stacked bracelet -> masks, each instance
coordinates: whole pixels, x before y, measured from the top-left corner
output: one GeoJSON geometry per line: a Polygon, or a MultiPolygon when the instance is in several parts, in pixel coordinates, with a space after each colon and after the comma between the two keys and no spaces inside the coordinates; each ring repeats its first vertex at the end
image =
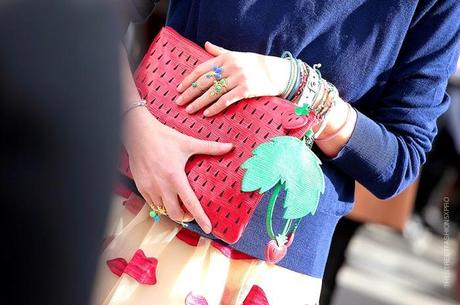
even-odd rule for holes
{"type": "Polygon", "coordinates": [[[294,95],[299,87],[300,80],[301,74],[301,61],[297,59],[294,59],[290,61],[293,61],[295,64],[295,79],[294,84],[289,93],[287,97],[287,99],[292,101],[294,96],[294,95]]]}
{"type": "Polygon", "coordinates": [[[294,58],[290,52],[287,51],[283,53],[282,58],[287,58],[290,62],[290,75],[287,86],[286,87],[281,95],[284,99],[289,99],[290,95],[291,97],[294,91],[295,93],[296,87],[296,82],[298,85],[298,74],[299,66],[296,59],[294,58]]]}
{"type": "Polygon", "coordinates": [[[314,135],[312,138],[317,139],[324,129],[326,125],[327,121],[328,115],[333,106],[335,106],[335,98],[336,98],[335,94],[336,90],[334,86],[324,81],[324,82],[327,87],[324,96],[321,101],[317,108],[314,108],[314,112],[315,112],[318,119],[321,123],[321,124],[318,130],[314,135]]]}
{"type": "MultiPolygon", "coordinates": [[[[290,74],[288,82],[281,96],[295,103],[299,106],[301,115],[308,115],[313,121],[313,125],[321,124],[319,128],[314,134],[311,129],[306,136],[310,142],[318,138],[324,129],[331,109],[335,106],[338,92],[335,86],[323,79],[319,70],[321,64],[316,64],[311,67],[307,64],[293,57],[290,52],[284,52],[282,57],[290,61],[290,74]]],[[[347,119],[348,121],[349,112],[347,112],[347,119]]]]}
{"type": "Polygon", "coordinates": [[[296,91],[295,92],[291,100],[294,103],[299,105],[300,98],[302,95],[306,87],[306,82],[307,84],[309,73],[308,75],[308,70],[305,64],[299,60],[300,64],[300,81],[296,91]]]}
{"type": "Polygon", "coordinates": [[[318,65],[314,65],[314,69],[308,65],[304,63],[305,67],[308,72],[308,79],[306,84],[306,88],[303,90],[303,94],[299,98],[298,104],[300,105],[307,104],[311,106],[317,99],[320,93],[322,88],[321,75],[318,69],[318,65]]]}

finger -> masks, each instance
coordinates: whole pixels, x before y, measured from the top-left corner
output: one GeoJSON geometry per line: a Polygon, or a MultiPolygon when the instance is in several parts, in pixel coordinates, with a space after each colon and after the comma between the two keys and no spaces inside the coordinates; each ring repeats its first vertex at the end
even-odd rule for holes
{"type": "Polygon", "coordinates": [[[186,212],[184,217],[182,221],[182,222],[186,223],[184,222],[190,222],[194,220],[193,214],[192,216],[191,214],[186,212]]]}
{"type": "Polygon", "coordinates": [[[192,154],[200,154],[213,155],[215,156],[224,154],[229,152],[233,148],[233,144],[231,143],[224,143],[209,141],[202,140],[191,138],[192,139],[189,146],[192,151],[192,154]]]}
{"type": "Polygon", "coordinates": [[[211,59],[210,59],[198,65],[190,74],[186,76],[178,86],[177,89],[180,92],[182,92],[187,88],[191,86],[192,82],[196,81],[199,77],[213,70],[214,65],[220,66],[223,62],[223,58],[221,57],[216,57],[211,59]]]}
{"type": "Polygon", "coordinates": [[[229,52],[229,51],[223,48],[213,44],[211,42],[207,41],[205,44],[205,48],[207,52],[215,56],[218,56],[225,53],[229,52]]]}
{"type": "Polygon", "coordinates": [[[204,211],[201,205],[191,187],[185,175],[184,175],[182,179],[181,185],[178,186],[179,191],[179,195],[184,205],[190,213],[195,219],[198,224],[203,230],[204,232],[209,234],[212,230],[212,226],[210,221],[208,217],[204,211]]]}
{"type": "Polygon", "coordinates": [[[176,100],[176,104],[180,105],[184,105],[188,103],[204,93],[213,84],[214,78],[210,78],[205,75],[207,74],[203,74],[196,82],[196,86],[193,86],[193,84],[186,89],[176,100]]]}
{"type": "Polygon", "coordinates": [[[179,222],[183,220],[185,215],[184,211],[181,209],[177,195],[178,194],[169,191],[167,192],[166,192],[162,195],[162,199],[163,203],[168,215],[168,217],[175,221],[179,222]]]}
{"type": "Polygon", "coordinates": [[[222,111],[226,108],[242,99],[246,98],[245,97],[241,89],[240,91],[237,87],[220,97],[217,101],[207,108],[204,112],[204,116],[212,116],[217,114],[222,111]]]}
{"type": "MultiPolygon", "coordinates": [[[[181,203],[181,207],[184,212],[185,213],[184,218],[182,222],[190,222],[194,220],[194,218],[192,214],[191,214],[183,203],[181,203]]],[[[180,196],[179,194],[179,198],[181,198],[180,196]]]]}
{"type": "Polygon", "coordinates": [[[142,185],[140,185],[134,180],[136,187],[138,190],[140,194],[143,199],[147,204],[147,205],[151,206],[153,203],[153,201],[150,195],[150,189],[146,187],[142,187],[142,185]]]}
{"type": "Polygon", "coordinates": [[[151,197],[148,193],[143,194],[141,193],[142,196],[145,201],[149,207],[153,207],[151,206],[155,203],[154,202],[151,197]]]}
{"type": "Polygon", "coordinates": [[[200,110],[206,106],[214,102],[218,99],[227,91],[231,90],[238,85],[237,78],[231,77],[227,79],[224,78],[226,82],[225,86],[221,86],[221,92],[217,92],[214,83],[210,88],[194,101],[187,106],[186,111],[191,114],[196,112],[200,110]]]}
{"type": "Polygon", "coordinates": [[[163,206],[163,204],[161,200],[161,197],[157,195],[151,193],[147,193],[144,197],[144,198],[146,202],[150,207],[155,206],[163,206]]]}

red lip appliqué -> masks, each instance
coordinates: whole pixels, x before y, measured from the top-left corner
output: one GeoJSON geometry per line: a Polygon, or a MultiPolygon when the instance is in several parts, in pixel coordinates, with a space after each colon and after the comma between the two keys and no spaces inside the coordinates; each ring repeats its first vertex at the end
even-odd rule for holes
{"type": "Polygon", "coordinates": [[[269,303],[265,293],[263,289],[257,285],[253,285],[251,289],[242,304],[243,305],[269,305],[269,303]]]}
{"type": "Polygon", "coordinates": [[[129,263],[126,263],[126,260],[122,258],[117,258],[110,260],[106,262],[111,271],[116,275],[120,276],[124,273],[128,274],[138,282],[142,284],[150,285],[154,285],[157,281],[156,276],[156,270],[158,262],[156,258],[151,257],[151,258],[146,257],[143,251],[140,249],[135,252],[129,263]]]}
{"type": "Polygon", "coordinates": [[[197,247],[200,237],[200,235],[199,234],[187,229],[186,229],[182,228],[184,229],[179,230],[177,234],[176,235],[177,238],[191,246],[197,247]]]}
{"type": "Polygon", "coordinates": [[[218,249],[223,255],[230,259],[238,260],[249,259],[253,259],[255,258],[251,256],[239,251],[225,245],[217,241],[212,241],[211,244],[214,248],[218,249]]]}
{"type": "Polygon", "coordinates": [[[128,264],[126,260],[122,258],[114,258],[116,259],[107,260],[106,264],[107,264],[109,268],[112,272],[113,273],[119,277],[122,275],[125,269],[128,264]]]}
{"type": "Polygon", "coordinates": [[[193,292],[189,292],[185,300],[185,305],[208,305],[208,303],[206,299],[202,296],[194,294],[193,292]]]}

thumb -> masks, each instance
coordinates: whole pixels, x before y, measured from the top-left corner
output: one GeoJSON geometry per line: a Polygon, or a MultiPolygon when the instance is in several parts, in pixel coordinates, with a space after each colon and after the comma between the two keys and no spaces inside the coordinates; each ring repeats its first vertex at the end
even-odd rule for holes
{"type": "Polygon", "coordinates": [[[221,155],[229,152],[233,148],[233,144],[229,143],[223,143],[210,141],[200,140],[194,140],[192,146],[192,154],[196,154],[217,155],[221,155]]]}
{"type": "Polygon", "coordinates": [[[211,42],[207,41],[205,44],[205,47],[206,51],[214,56],[218,56],[224,53],[229,52],[227,50],[223,48],[213,44],[211,42]]]}

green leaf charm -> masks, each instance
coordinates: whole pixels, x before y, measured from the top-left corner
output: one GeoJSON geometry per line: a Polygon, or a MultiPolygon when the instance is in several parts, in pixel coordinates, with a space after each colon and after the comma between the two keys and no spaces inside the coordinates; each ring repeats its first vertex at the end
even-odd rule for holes
{"type": "Polygon", "coordinates": [[[270,241],[266,244],[265,255],[266,261],[270,263],[276,263],[284,257],[302,218],[310,214],[316,214],[320,194],[324,192],[325,185],[323,173],[320,167],[321,162],[304,142],[296,138],[288,136],[274,137],[271,141],[259,145],[253,152],[253,156],[241,165],[246,170],[242,182],[242,191],[249,192],[258,190],[262,193],[274,188],[267,206],[266,217],[266,228],[270,241]],[[279,193],[283,187],[286,192],[284,204],[284,227],[281,233],[275,234],[273,227],[273,212],[279,193]]]}
{"type": "Polygon", "coordinates": [[[305,104],[301,106],[296,108],[295,110],[295,114],[296,114],[300,116],[301,115],[305,115],[305,116],[309,114],[310,112],[310,107],[309,105],[305,103],[305,104]]]}
{"type": "Polygon", "coordinates": [[[325,183],[323,174],[320,166],[321,162],[317,156],[300,140],[296,138],[288,136],[274,137],[271,141],[259,145],[253,152],[253,156],[243,163],[242,168],[246,170],[242,182],[242,191],[249,192],[258,190],[263,193],[272,188],[279,183],[284,185],[286,193],[286,198],[284,204],[285,211],[283,217],[285,219],[298,219],[310,214],[313,215],[316,211],[318,204],[320,194],[324,192],[325,183]]]}

